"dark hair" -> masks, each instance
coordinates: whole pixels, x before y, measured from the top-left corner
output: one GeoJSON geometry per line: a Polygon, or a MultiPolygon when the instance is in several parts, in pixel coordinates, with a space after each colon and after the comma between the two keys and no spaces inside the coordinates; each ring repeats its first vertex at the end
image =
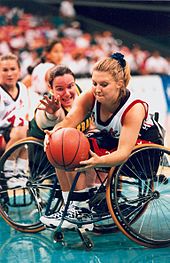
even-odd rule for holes
{"type": "Polygon", "coordinates": [[[113,53],[110,57],[118,61],[122,68],[124,69],[126,66],[126,62],[124,58],[124,55],[118,52],[114,53],[113,53]]]}
{"type": "Polygon", "coordinates": [[[45,63],[46,61],[46,54],[51,52],[51,51],[56,44],[61,44],[62,46],[62,42],[58,39],[56,39],[54,40],[50,42],[49,42],[47,46],[45,46],[43,54],[40,60],[41,60],[41,63],[45,63]]]}
{"type": "Polygon", "coordinates": [[[64,65],[59,65],[55,66],[51,69],[49,73],[49,77],[48,81],[51,87],[52,87],[53,81],[56,78],[54,77],[62,76],[66,74],[69,74],[73,76],[73,77],[75,81],[75,76],[73,72],[72,73],[71,69],[64,65]]]}
{"type": "Polygon", "coordinates": [[[52,41],[45,47],[44,46],[44,51],[43,49],[42,54],[40,58],[34,66],[29,66],[27,69],[28,74],[30,74],[31,75],[35,67],[41,63],[45,63],[46,61],[46,53],[52,52],[51,51],[56,44],[61,44],[62,46],[62,42],[58,39],[56,39],[52,41]]]}
{"type": "Polygon", "coordinates": [[[51,41],[45,48],[45,52],[49,53],[53,48],[56,44],[61,44],[62,45],[61,41],[58,39],[51,41]]]}

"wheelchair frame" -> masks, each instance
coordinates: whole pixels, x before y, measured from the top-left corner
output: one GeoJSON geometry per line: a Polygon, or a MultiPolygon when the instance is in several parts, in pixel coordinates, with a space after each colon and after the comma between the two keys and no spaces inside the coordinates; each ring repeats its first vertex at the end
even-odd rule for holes
{"type": "MultiPolygon", "coordinates": [[[[164,247],[170,245],[170,231],[168,219],[169,214],[168,203],[169,196],[170,149],[163,146],[152,144],[143,144],[136,147],[126,162],[117,167],[111,168],[107,175],[107,180],[101,180],[99,171],[95,169],[96,174],[101,181],[101,185],[92,197],[91,197],[92,206],[96,208],[101,201],[102,206],[98,209],[102,211],[89,222],[81,220],[73,221],[86,249],[91,249],[93,244],[88,235],[81,226],[88,223],[94,223],[94,232],[103,233],[108,233],[115,232],[119,230],[132,240],[141,245],[148,247],[164,247]],[[164,173],[167,179],[163,181],[159,180],[164,173]],[[95,198],[97,202],[92,202],[95,198]],[[103,212],[100,208],[104,207],[103,212]]],[[[39,221],[39,217],[43,214],[49,214],[59,210],[63,202],[60,187],[54,169],[49,163],[43,150],[43,142],[32,137],[27,138],[19,141],[6,151],[0,159],[0,183],[1,187],[0,194],[0,214],[8,224],[17,230],[23,232],[29,232],[33,233],[41,231],[47,228],[39,221]],[[9,188],[7,178],[5,178],[4,167],[6,160],[12,156],[15,159],[16,152],[24,147],[27,152],[28,160],[27,182],[25,186],[9,188]]],[[[63,241],[62,221],[68,219],[63,217],[59,226],[54,232],[54,241],[63,241]]],[[[68,200],[65,209],[65,215],[77,181],[81,173],[77,173],[69,194],[68,200]]]]}

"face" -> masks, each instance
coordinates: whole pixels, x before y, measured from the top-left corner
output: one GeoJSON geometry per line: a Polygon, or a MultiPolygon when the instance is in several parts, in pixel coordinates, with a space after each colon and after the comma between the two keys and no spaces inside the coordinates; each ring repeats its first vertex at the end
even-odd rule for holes
{"type": "Polygon", "coordinates": [[[6,59],[8,60],[4,60],[0,61],[0,81],[1,85],[5,86],[6,87],[15,87],[20,75],[20,70],[17,61],[13,59],[6,59]]]}
{"type": "Polygon", "coordinates": [[[62,44],[58,43],[54,45],[50,52],[48,52],[46,56],[48,61],[49,61],[57,65],[57,64],[61,64],[64,54],[64,50],[62,44]]]}
{"type": "Polygon", "coordinates": [[[53,81],[52,88],[54,97],[60,96],[60,100],[63,107],[65,108],[69,108],[71,107],[76,96],[76,86],[75,81],[73,76],[69,74],[64,74],[66,75],[55,77],[55,79],[53,81]]]}
{"type": "Polygon", "coordinates": [[[118,83],[116,83],[112,76],[109,73],[105,72],[93,71],[92,76],[92,88],[94,95],[97,100],[98,101],[103,104],[112,104],[116,102],[118,100],[120,92],[120,87],[118,83]]]}

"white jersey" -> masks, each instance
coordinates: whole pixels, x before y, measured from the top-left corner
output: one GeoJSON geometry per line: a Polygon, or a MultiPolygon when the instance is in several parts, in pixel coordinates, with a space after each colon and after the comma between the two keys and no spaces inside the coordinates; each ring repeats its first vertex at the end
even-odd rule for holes
{"type": "Polygon", "coordinates": [[[45,63],[41,63],[37,65],[34,69],[32,73],[32,90],[39,94],[43,95],[43,94],[48,92],[47,82],[46,81],[45,77],[48,70],[54,66],[54,64],[52,63],[47,62],[45,63]]]}
{"type": "Polygon", "coordinates": [[[2,130],[10,126],[15,127],[19,126],[28,125],[27,119],[28,109],[28,94],[27,89],[23,83],[19,82],[17,82],[18,94],[17,98],[13,99],[8,92],[6,92],[0,85],[0,130],[2,130]]]}
{"type": "Polygon", "coordinates": [[[153,125],[153,124],[148,114],[148,107],[147,103],[143,101],[138,98],[134,97],[133,94],[130,93],[129,97],[121,105],[118,111],[115,112],[106,122],[102,122],[100,118],[100,103],[95,102],[93,110],[93,116],[96,127],[100,130],[106,130],[111,133],[114,138],[119,138],[123,122],[123,120],[126,114],[135,104],[140,103],[144,106],[146,114],[145,115],[145,119],[142,126],[143,129],[147,129],[147,127],[149,127],[153,125]]]}

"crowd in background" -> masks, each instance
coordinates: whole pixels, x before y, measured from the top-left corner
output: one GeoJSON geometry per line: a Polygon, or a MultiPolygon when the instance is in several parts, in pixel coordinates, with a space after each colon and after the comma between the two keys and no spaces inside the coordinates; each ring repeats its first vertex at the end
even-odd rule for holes
{"type": "MultiPolygon", "coordinates": [[[[42,105],[55,104],[52,108],[60,103],[50,98],[50,79],[51,69],[58,65],[63,64],[70,69],[76,77],[90,77],[94,63],[102,58],[109,56],[116,52],[120,52],[125,55],[126,60],[130,66],[132,75],[159,74],[170,75],[170,60],[162,56],[158,50],[149,51],[144,49],[136,42],[131,48],[124,44],[124,40],[116,39],[113,32],[107,30],[99,32],[90,33],[83,30],[81,24],[76,18],[76,14],[73,8],[72,12],[63,13],[69,9],[65,5],[73,2],[71,0],[65,0],[61,2],[58,16],[54,17],[47,17],[30,14],[19,8],[10,8],[6,6],[0,6],[0,27],[1,31],[0,38],[0,135],[0,155],[15,142],[22,138],[26,137],[32,121],[36,125],[33,127],[38,127],[34,119],[37,106],[45,94],[46,102],[42,105]]],[[[10,161],[4,171],[10,185],[14,186],[22,184],[19,177],[13,175],[12,163],[10,161]]],[[[64,98],[62,102],[68,103],[74,97],[70,89],[70,83],[65,87],[66,80],[64,80],[58,89],[64,98]]],[[[19,155],[17,167],[21,175],[25,166],[25,160],[23,155],[19,155]]],[[[56,120],[57,118],[52,119],[45,112],[48,121],[56,120]]]]}
{"type": "Polygon", "coordinates": [[[132,47],[125,46],[123,40],[115,39],[114,32],[108,31],[89,33],[82,30],[80,22],[76,20],[76,14],[70,19],[64,19],[61,13],[57,16],[50,19],[46,17],[42,17],[28,13],[19,8],[11,8],[4,6],[0,6],[0,26],[1,30],[0,39],[0,54],[4,54],[10,52],[14,53],[20,58],[21,64],[21,75],[22,79],[27,73],[28,66],[34,66],[39,60],[43,53],[44,48],[50,43],[48,42],[60,38],[64,48],[64,57],[62,63],[69,66],[78,77],[82,77],[90,75],[92,65],[101,58],[108,55],[113,52],[122,52],[126,57],[126,59],[130,65],[132,74],[136,75],[141,74],[170,74],[170,59],[167,57],[163,57],[157,49],[152,52],[145,50],[136,42],[132,47]]]}

